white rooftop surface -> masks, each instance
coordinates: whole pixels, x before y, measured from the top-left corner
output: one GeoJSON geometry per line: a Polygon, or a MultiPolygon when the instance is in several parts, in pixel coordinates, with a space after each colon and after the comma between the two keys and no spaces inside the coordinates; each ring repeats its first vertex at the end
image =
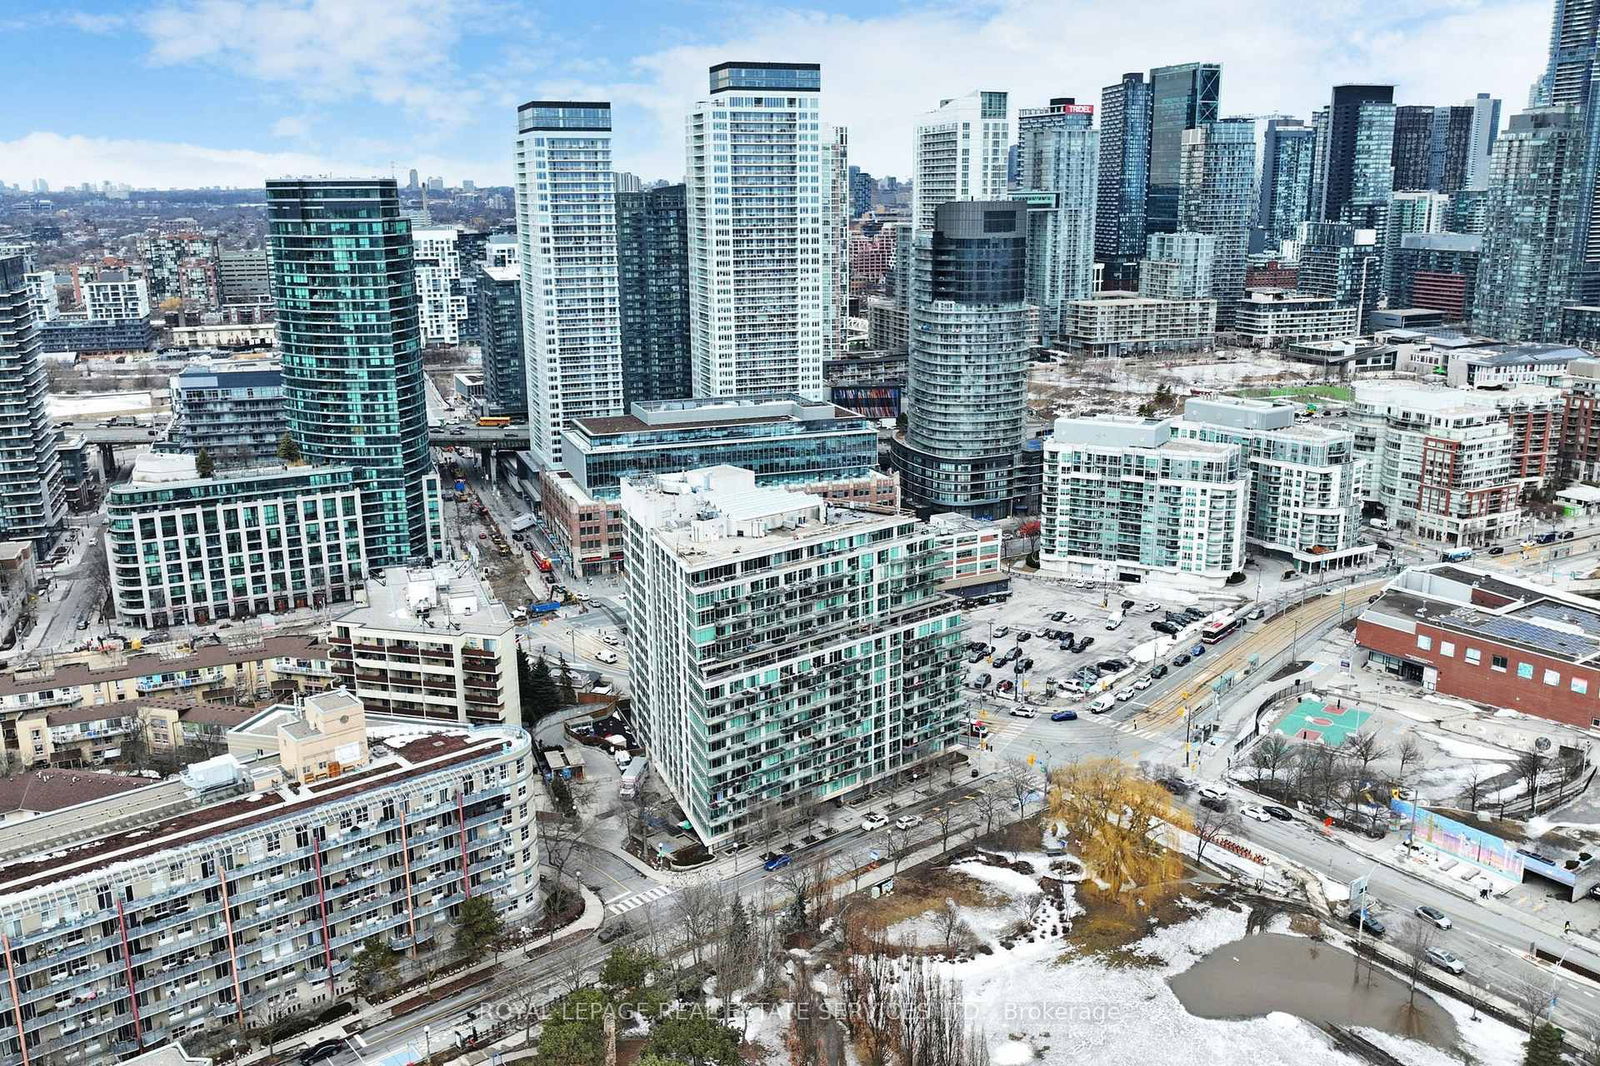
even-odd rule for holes
{"type": "Polygon", "coordinates": [[[1463,409],[1479,411],[1503,406],[1508,399],[1536,401],[1555,399],[1561,395],[1561,390],[1547,386],[1525,385],[1505,389],[1485,390],[1433,387],[1384,382],[1354,385],[1353,396],[1356,403],[1439,412],[1463,409]]]}
{"type": "Polygon", "coordinates": [[[506,606],[493,598],[473,570],[462,564],[417,569],[390,568],[382,580],[369,580],[366,587],[368,603],[337,617],[336,621],[377,630],[398,630],[417,635],[436,630],[440,639],[458,633],[500,637],[514,626],[506,606]]]}

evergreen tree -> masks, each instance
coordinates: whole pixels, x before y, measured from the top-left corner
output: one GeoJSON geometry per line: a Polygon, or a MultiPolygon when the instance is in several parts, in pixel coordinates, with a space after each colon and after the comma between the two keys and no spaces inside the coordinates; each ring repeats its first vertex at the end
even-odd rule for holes
{"type": "Polygon", "coordinates": [[[202,478],[209,478],[213,476],[215,469],[215,463],[209,452],[202,447],[195,456],[195,464],[197,475],[202,478]]]}
{"type": "Polygon", "coordinates": [[[600,1066],[606,1059],[606,1042],[603,1020],[609,1008],[602,993],[596,988],[583,988],[574,991],[552,1004],[542,1026],[538,1046],[538,1060],[541,1066],[600,1066]]]}
{"type": "Polygon", "coordinates": [[[644,950],[620,945],[612,949],[599,973],[599,984],[613,1006],[628,1005],[631,1011],[646,1017],[653,1017],[665,1002],[662,992],[652,985],[653,978],[662,968],[662,964],[655,956],[644,950]]]}
{"type": "Polygon", "coordinates": [[[740,1033],[698,1011],[665,1018],[655,1025],[645,1051],[645,1055],[691,1066],[736,1066],[739,1062],[740,1033]]]}
{"type": "Polygon", "coordinates": [[[570,666],[563,657],[560,664],[559,685],[559,697],[563,706],[571,706],[576,705],[578,701],[572,676],[570,666]]]}
{"type": "Polygon", "coordinates": [[[452,950],[459,959],[468,960],[480,955],[486,950],[491,950],[497,955],[503,943],[506,931],[503,923],[488,897],[479,895],[470,898],[463,902],[457,915],[452,950]]]}
{"type": "Polygon", "coordinates": [[[561,705],[561,694],[553,676],[550,666],[542,654],[532,660],[523,652],[519,657],[519,684],[521,699],[523,724],[530,729],[544,716],[557,710],[561,705]]]}
{"type": "Polygon", "coordinates": [[[1526,1045],[1524,1066],[1561,1066],[1564,1061],[1564,1031],[1547,1022],[1539,1025],[1533,1032],[1526,1045]]]}
{"type": "Polygon", "coordinates": [[[393,978],[399,967],[401,959],[399,953],[390,947],[383,937],[375,935],[367,938],[362,942],[351,966],[351,973],[358,995],[370,1001],[371,997],[393,978]]]}
{"type": "Polygon", "coordinates": [[[292,435],[286,432],[280,438],[277,448],[277,457],[287,463],[292,464],[300,462],[302,458],[302,453],[298,443],[292,435]]]}

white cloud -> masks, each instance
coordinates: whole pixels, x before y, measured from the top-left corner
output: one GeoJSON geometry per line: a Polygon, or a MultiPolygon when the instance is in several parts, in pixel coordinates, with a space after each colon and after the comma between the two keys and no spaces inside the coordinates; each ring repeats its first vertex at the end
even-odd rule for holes
{"type": "Polygon", "coordinates": [[[283,116],[276,120],[269,129],[273,136],[286,138],[303,139],[310,131],[310,122],[305,117],[283,116]]]}
{"type": "Polygon", "coordinates": [[[138,23],[151,42],[151,61],[166,65],[207,63],[234,73],[273,83],[297,98],[335,105],[354,96],[403,109],[410,114],[434,122],[459,122],[477,104],[480,94],[456,83],[451,56],[461,37],[463,22],[478,5],[475,0],[176,0],[150,12],[138,23]]]}
{"type": "MultiPolygon", "coordinates": [[[[33,178],[45,178],[54,188],[87,181],[113,180],[139,188],[260,187],[267,178],[290,175],[393,176],[395,172],[387,157],[357,155],[337,158],[302,152],[267,152],[243,149],[220,149],[185,143],[72,136],[49,132],[33,132],[14,141],[0,141],[0,180],[27,185],[33,178]]],[[[412,163],[426,172],[455,175],[497,174],[503,165],[453,158],[425,157],[412,163]]]]}
{"type": "Polygon", "coordinates": [[[624,81],[548,80],[540,92],[564,91],[612,100],[619,108],[615,147],[619,168],[676,179],[682,169],[682,120],[688,105],[705,93],[706,66],[727,59],[818,61],[823,68],[825,118],[851,128],[852,161],[879,175],[909,173],[911,129],[918,116],[943,98],[980,88],[1008,90],[1014,107],[1041,105],[1053,95],[1099,104],[1100,90],[1125,72],[1200,59],[1224,64],[1222,104],[1225,114],[1308,113],[1327,101],[1333,83],[1370,81],[1397,84],[1397,103],[1455,104],[1482,90],[1504,98],[1507,115],[1523,106],[1528,85],[1543,67],[1550,14],[1549,0],[1349,0],[1334,4],[1285,4],[1278,0],[1168,0],[1158,5],[1092,0],[1004,0],[1000,4],[909,10],[868,18],[768,8],[719,42],[671,47],[634,60],[635,76],[624,81]]]}

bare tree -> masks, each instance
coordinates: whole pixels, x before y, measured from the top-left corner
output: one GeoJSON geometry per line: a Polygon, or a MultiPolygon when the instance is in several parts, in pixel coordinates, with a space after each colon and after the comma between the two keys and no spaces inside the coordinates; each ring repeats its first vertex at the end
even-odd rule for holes
{"type": "Polygon", "coordinates": [[[1024,759],[1013,759],[1007,761],[1001,771],[1001,778],[1018,814],[1018,820],[1026,820],[1028,804],[1038,797],[1043,788],[1043,781],[1039,774],[1024,759]]]}
{"type": "Polygon", "coordinates": [[[1469,810],[1476,813],[1480,801],[1484,783],[1484,773],[1483,764],[1477,760],[1472,760],[1469,765],[1469,776],[1466,788],[1466,796],[1469,810]]]}
{"type": "Polygon", "coordinates": [[[719,940],[723,925],[727,915],[727,903],[722,882],[706,877],[700,877],[679,889],[674,909],[678,925],[695,966],[699,967],[706,949],[719,940]]]}
{"type": "Polygon", "coordinates": [[[938,932],[941,936],[944,947],[948,949],[964,944],[971,936],[960,908],[954,900],[946,899],[945,905],[940,911],[936,920],[938,932]]]}
{"type": "Polygon", "coordinates": [[[550,821],[541,820],[538,827],[540,836],[541,854],[546,865],[551,869],[553,882],[558,892],[565,892],[566,872],[580,847],[588,842],[592,826],[575,817],[561,817],[550,821]]]}
{"type": "Polygon", "coordinates": [[[956,810],[955,803],[944,803],[930,813],[939,830],[940,838],[940,849],[941,855],[949,850],[949,838],[953,827],[956,810]]]}
{"type": "Polygon", "coordinates": [[[1260,741],[1252,751],[1250,757],[1252,765],[1267,772],[1271,781],[1276,782],[1279,772],[1291,763],[1294,757],[1294,748],[1283,734],[1273,731],[1260,741]]]}
{"type": "Polygon", "coordinates": [[[909,831],[900,829],[896,827],[890,827],[885,831],[887,852],[892,864],[892,872],[897,875],[901,862],[915,850],[915,843],[909,831]]]}
{"type": "Polygon", "coordinates": [[[1343,794],[1346,809],[1360,800],[1369,778],[1369,770],[1372,764],[1388,757],[1389,751],[1373,732],[1358,731],[1347,737],[1341,751],[1348,761],[1348,775],[1343,794]]]}
{"type": "Polygon", "coordinates": [[[1537,813],[1539,778],[1550,760],[1547,755],[1533,749],[1520,753],[1513,767],[1519,778],[1525,785],[1525,790],[1530,800],[1530,809],[1537,813]]]}
{"type": "Polygon", "coordinates": [[[1238,816],[1226,808],[1219,810],[1201,804],[1194,816],[1194,833],[1196,838],[1195,861],[1202,860],[1207,846],[1222,837],[1225,833],[1238,831],[1240,824],[1238,816]]]}
{"type": "Polygon", "coordinates": [[[1512,979],[1504,988],[1505,995],[1515,1006],[1519,1015],[1524,1019],[1530,1033],[1545,1014],[1550,1005],[1550,996],[1549,989],[1538,982],[1520,979],[1512,979]]]}
{"type": "Polygon", "coordinates": [[[1432,924],[1414,915],[1406,918],[1401,925],[1397,942],[1405,956],[1403,972],[1409,987],[1408,1007],[1414,1011],[1417,986],[1421,976],[1429,965],[1428,952],[1433,946],[1438,929],[1432,924]]]}
{"type": "Polygon", "coordinates": [[[1408,786],[1408,771],[1420,768],[1424,758],[1424,751],[1415,738],[1408,735],[1396,744],[1394,752],[1398,765],[1397,784],[1402,790],[1408,786]]]}
{"type": "Polygon", "coordinates": [[[992,784],[986,784],[978,790],[974,802],[974,807],[979,817],[983,818],[985,835],[993,834],[994,824],[1004,805],[1004,795],[1000,788],[992,784]]]}

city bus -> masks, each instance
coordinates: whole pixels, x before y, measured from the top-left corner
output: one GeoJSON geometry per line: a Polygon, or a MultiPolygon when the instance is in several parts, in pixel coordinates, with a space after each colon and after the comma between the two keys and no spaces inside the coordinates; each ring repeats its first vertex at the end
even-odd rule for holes
{"type": "Polygon", "coordinates": [[[1201,637],[1202,642],[1208,644],[1218,643],[1239,627],[1240,621],[1239,616],[1232,616],[1225,618],[1208,621],[1204,626],[1201,637]]]}
{"type": "Polygon", "coordinates": [[[507,416],[484,416],[477,419],[477,426],[484,428],[501,428],[511,426],[511,418],[507,416]]]}

